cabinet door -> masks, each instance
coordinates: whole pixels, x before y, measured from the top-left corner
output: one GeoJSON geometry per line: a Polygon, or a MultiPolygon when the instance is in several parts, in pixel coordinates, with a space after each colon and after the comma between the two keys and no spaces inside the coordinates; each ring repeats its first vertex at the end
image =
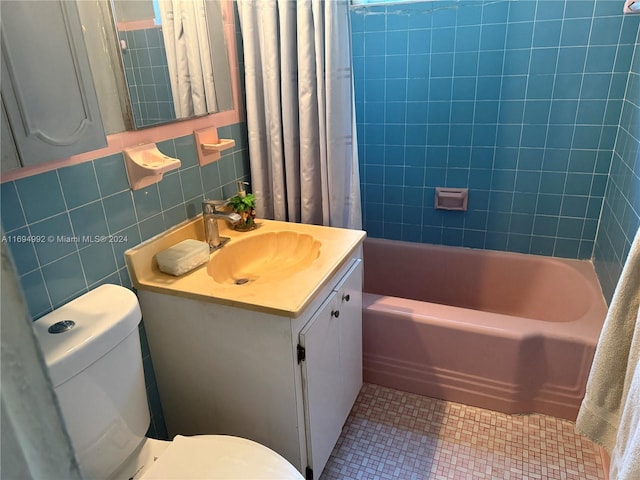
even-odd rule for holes
{"type": "Polygon", "coordinates": [[[305,350],[305,359],[302,363],[303,393],[305,412],[305,423],[308,459],[315,478],[319,477],[341,432],[343,426],[362,384],[361,292],[362,278],[361,260],[358,260],[347,273],[338,286],[321,306],[300,333],[300,344],[305,350]]]}
{"type": "Polygon", "coordinates": [[[106,146],[106,141],[82,32],[82,27],[75,2],[65,1],[10,1],[2,3],[1,27],[2,71],[1,92],[8,120],[22,164],[26,166],[64,157],[106,146]]]}

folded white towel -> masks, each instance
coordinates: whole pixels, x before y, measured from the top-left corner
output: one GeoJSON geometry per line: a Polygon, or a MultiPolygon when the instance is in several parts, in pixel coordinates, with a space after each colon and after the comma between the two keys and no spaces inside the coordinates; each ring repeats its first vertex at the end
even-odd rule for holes
{"type": "Polygon", "coordinates": [[[640,357],[640,321],[638,317],[640,305],[640,229],[633,242],[610,306],[600,337],[588,381],[585,396],[580,409],[576,423],[576,428],[587,437],[604,447],[612,456],[611,472],[618,472],[610,478],[618,480],[640,478],[640,461],[637,456],[640,446],[640,368],[638,364],[640,357]]]}

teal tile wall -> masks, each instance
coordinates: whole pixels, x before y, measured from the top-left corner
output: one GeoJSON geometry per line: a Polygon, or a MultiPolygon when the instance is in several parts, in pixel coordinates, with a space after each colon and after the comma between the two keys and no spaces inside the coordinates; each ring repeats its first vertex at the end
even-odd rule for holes
{"type": "Polygon", "coordinates": [[[198,166],[194,137],[190,135],[161,142],[157,145],[164,154],[181,159],[181,168],[166,174],[161,182],[141,190],[130,191],[122,153],[1,184],[2,202],[1,216],[6,241],[13,256],[31,315],[35,319],[102,283],[108,282],[131,286],[123,256],[125,250],[201,212],[201,199],[206,198],[223,199],[236,192],[236,180],[249,180],[248,150],[244,123],[218,129],[221,136],[236,139],[236,147],[223,153],[221,160],[203,167],[198,166]],[[113,235],[112,242],[96,242],[93,238],[113,235]],[[34,242],[21,241],[30,235],[36,238],[34,242]]]}
{"type": "Polygon", "coordinates": [[[640,34],[636,41],[632,65],[623,106],[622,113],[603,209],[594,255],[594,261],[605,298],[610,301],[635,234],[640,226],[640,49],[640,34]]]}
{"type": "Polygon", "coordinates": [[[638,28],[638,16],[622,16],[620,3],[606,0],[564,1],[555,0],[481,1],[470,0],[404,3],[353,8],[351,13],[357,121],[360,153],[364,227],[374,237],[576,258],[591,258],[638,28]],[[437,186],[470,188],[468,213],[434,210],[434,193],[437,186]]]}
{"type": "Polygon", "coordinates": [[[122,55],[133,114],[136,126],[141,127],[171,121],[176,118],[171,89],[167,59],[162,30],[161,28],[151,28],[119,32],[120,39],[125,41],[127,46],[122,55]]]}
{"type": "MultiPolygon", "coordinates": [[[[224,152],[220,161],[200,168],[192,135],[172,139],[157,144],[162,153],[181,159],[181,169],[166,174],[161,182],[142,190],[130,191],[122,153],[0,184],[0,213],[5,241],[12,256],[31,316],[34,320],[103,283],[111,283],[131,287],[124,259],[124,251],[200,212],[202,198],[223,199],[235,194],[237,180],[249,181],[247,126],[243,123],[218,129],[222,138],[234,138],[237,146],[224,152]],[[112,242],[92,242],[87,237],[113,236],[112,242]]],[[[143,321],[140,328],[146,386],[151,416],[151,423],[148,435],[155,438],[167,439],[167,433],[143,321]]]]}

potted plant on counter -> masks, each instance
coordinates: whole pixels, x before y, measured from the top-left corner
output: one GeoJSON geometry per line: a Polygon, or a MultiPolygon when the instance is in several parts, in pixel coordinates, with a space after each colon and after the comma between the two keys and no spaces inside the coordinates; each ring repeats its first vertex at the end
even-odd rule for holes
{"type": "Polygon", "coordinates": [[[248,182],[243,182],[239,181],[238,184],[239,187],[238,194],[230,199],[227,204],[234,212],[239,214],[243,219],[234,225],[233,229],[240,231],[248,231],[253,229],[257,226],[255,222],[256,213],[255,208],[255,196],[250,193],[248,195],[244,189],[244,185],[248,185],[248,182]]]}

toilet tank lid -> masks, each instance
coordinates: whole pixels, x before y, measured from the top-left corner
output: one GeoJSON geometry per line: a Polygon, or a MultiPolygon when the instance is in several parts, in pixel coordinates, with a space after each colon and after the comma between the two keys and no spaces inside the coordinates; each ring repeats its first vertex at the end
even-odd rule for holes
{"type": "Polygon", "coordinates": [[[34,330],[41,346],[53,385],[56,387],[85,369],[129,336],[137,327],[141,319],[141,313],[137,298],[131,290],[118,285],[104,284],[69,302],[34,322],[34,330]],[[49,333],[49,327],[67,319],[76,323],[72,328],[61,333],[49,333]]]}

